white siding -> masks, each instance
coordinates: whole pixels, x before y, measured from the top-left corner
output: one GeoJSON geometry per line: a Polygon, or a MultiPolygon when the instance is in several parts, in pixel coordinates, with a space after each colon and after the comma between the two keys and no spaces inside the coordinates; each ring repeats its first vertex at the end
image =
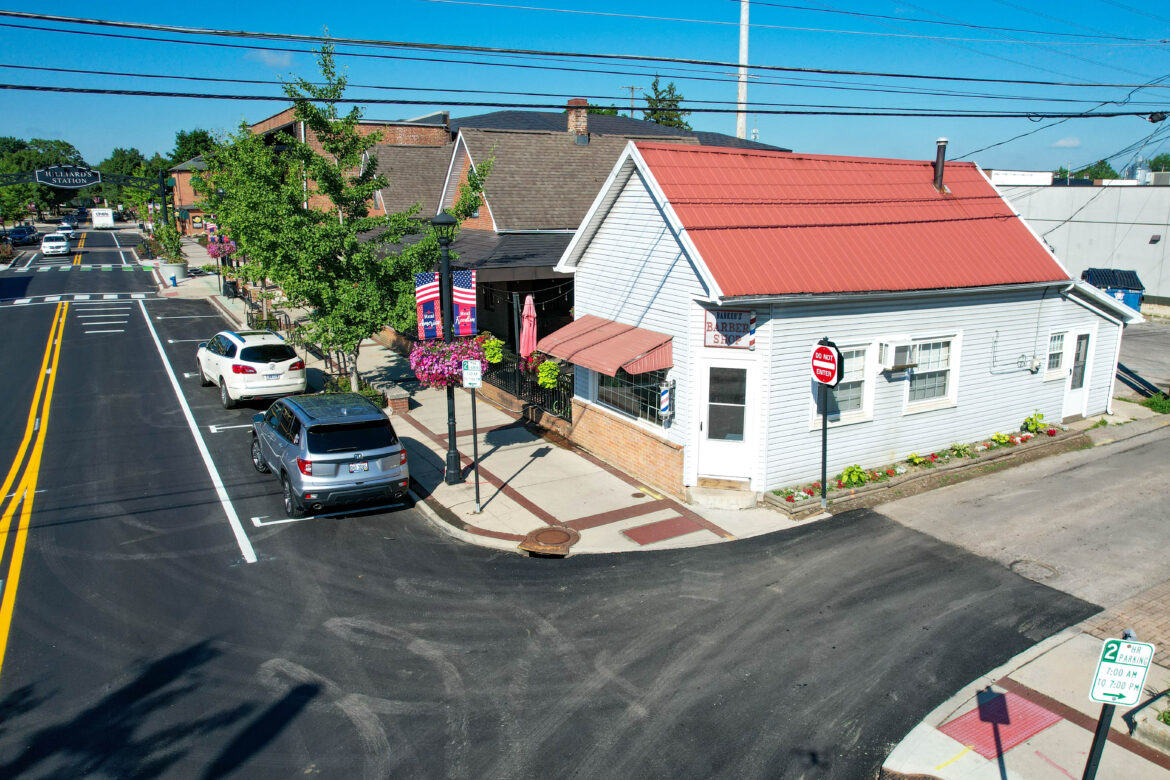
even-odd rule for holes
{"type": "MultiPolygon", "coordinates": [[[[634,173],[626,183],[578,262],[574,283],[575,309],[580,315],[585,313],[671,335],[674,366],[668,376],[676,381],[676,415],[662,431],[673,442],[687,444],[687,432],[692,429],[691,405],[693,365],[692,346],[688,341],[694,297],[707,295],[691,260],[686,255],[651,196],[640,173],[634,173]]],[[[594,401],[592,372],[576,369],[576,394],[586,400],[594,401]]]]}
{"type": "Polygon", "coordinates": [[[1089,413],[1104,411],[1116,342],[1113,326],[1081,306],[1060,298],[1056,291],[1025,290],[974,295],[936,295],[913,300],[773,306],[770,328],[772,398],[767,430],[766,486],[769,490],[819,477],[820,430],[809,409],[814,390],[807,366],[812,345],[824,335],[839,343],[873,343],[873,350],[883,336],[909,335],[914,338],[957,334],[961,339],[957,368],[957,403],[950,407],[904,415],[907,374],[871,372],[865,379],[874,383],[873,420],[830,429],[828,465],[830,475],[853,463],[871,469],[903,459],[912,452],[935,452],[954,442],[972,442],[998,431],[1017,431],[1024,418],[1038,408],[1048,421],[1059,422],[1065,386],[1063,379],[1046,380],[1043,368],[1035,375],[1028,370],[1033,357],[1044,360],[1050,331],[1101,325],[1092,354],[1089,413]]]}
{"type": "Polygon", "coordinates": [[[1106,412],[1109,406],[1113,375],[1117,372],[1114,362],[1122,327],[1100,318],[1096,336],[1096,345],[1091,349],[1092,359],[1092,373],[1089,380],[1087,416],[1106,412]]]}

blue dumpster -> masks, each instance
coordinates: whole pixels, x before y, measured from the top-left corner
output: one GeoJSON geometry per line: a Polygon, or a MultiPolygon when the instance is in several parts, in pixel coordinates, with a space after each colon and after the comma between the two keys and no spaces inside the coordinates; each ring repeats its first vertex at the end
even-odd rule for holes
{"type": "Polygon", "coordinates": [[[1081,279],[1098,288],[1136,311],[1140,312],[1142,295],[1144,287],[1135,271],[1104,268],[1089,268],[1082,272],[1081,279]]]}

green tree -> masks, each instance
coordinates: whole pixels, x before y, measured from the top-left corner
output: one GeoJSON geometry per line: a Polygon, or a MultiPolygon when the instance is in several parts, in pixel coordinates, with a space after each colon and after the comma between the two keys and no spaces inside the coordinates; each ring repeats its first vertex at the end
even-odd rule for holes
{"type": "MultiPolygon", "coordinates": [[[[116,174],[134,176],[140,167],[144,167],[147,161],[142,152],[135,148],[115,148],[109,157],[98,164],[97,168],[104,174],[116,174]]],[[[107,201],[116,205],[124,202],[123,187],[117,184],[104,182],[100,184],[87,189],[86,194],[103,198],[107,201]]]]}
{"type": "MultiPolygon", "coordinates": [[[[55,165],[84,165],[85,161],[79,151],[68,142],[54,139],[32,139],[28,141],[8,137],[0,139],[0,173],[23,173],[55,165]]],[[[78,193],[74,190],[53,188],[36,184],[22,184],[0,188],[0,212],[6,220],[24,218],[29,215],[28,204],[32,204],[38,218],[43,218],[45,212],[59,207],[73,198],[78,193]]]]}
{"type": "Polygon", "coordinates": [[[1118,175],[1112,166],[1105,160],[1100,160],[1073,173],[1073,178],[1095,179],[1117,179],[1118,175]]]}
{"type": "MultiPolygon", "coordinates": [[[[388,184],[377,171],[376,158],[365,154],[379,139],[378,134],[362,135],[357,128],[363,113],[356,107],[341,116],[335,102],[343,96],[347,81],[335,68],[331,46],[323,46],[317,59],[323,78],[319,84],[300,78],[285,87],[297,118],[316,142],[315,146],[283,133],[274,138],[280,151],[244,126],[204,156],[209,168],[192,179],[219,223],[249,261],[241,271],[250,279],[269,278],[281,286],[290,302],[311,311],[307,337],[327,349],[341,351],[351,356],[351,389],[358,390],[357,356],[361,342],[388,324],[398,328],[413,320],[413,273],[435,267],[438,261],[438,243],[431,234],[403,247],[406,237],[426,233],[427,224],[416,218],[419,206],[380,218],[368,213],[375,192],[388,184]]],[[[490,170],[490,162],[471,177],[452,212],[463,219],[478,207],[484,179],[490,170]]]]}
{"type": "Polygon", "coordinates": [[[196,128],[188,131],[182,129],[175,134],[175,146],[170,155],[171,166],[177,165],[199,156],[206,154],[215,148],[215,139],[209,131],[200,128],[196,128]]]}
{"type": "Polygon", "coordinates": [[[1170,170],[1170,153],[1161,153],[1147,161],[1148,168],[1154,172],[1161,172],[1170,170]]]}
{"type": "Polygon", "coordinates": [[[685,119],[691,112],[679,109],[681,102],[684,98],[676,89],[674,82],[670,82],[665,89],[660,88],[660,80],[657,75],[651,85],[651,93],[642,93],[648,107],[643,111],[645,120],[668,126],[688,130],[692,129],[685,119]]]}

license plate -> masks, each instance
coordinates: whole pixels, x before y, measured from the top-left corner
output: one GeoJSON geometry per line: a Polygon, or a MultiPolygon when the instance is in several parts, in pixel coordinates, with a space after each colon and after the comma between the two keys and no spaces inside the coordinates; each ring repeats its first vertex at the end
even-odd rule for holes
{"type": "Polygon", "coordinates": [[[266,374],[265,377],[268,380],[279,380],[282,376],[279,374],[266,374]]]}
{"type": "Polygon", "coordinates": [[[368,472],[368,462],[359,462],[355,463],[349,463],[349,473],[368,472]]]}

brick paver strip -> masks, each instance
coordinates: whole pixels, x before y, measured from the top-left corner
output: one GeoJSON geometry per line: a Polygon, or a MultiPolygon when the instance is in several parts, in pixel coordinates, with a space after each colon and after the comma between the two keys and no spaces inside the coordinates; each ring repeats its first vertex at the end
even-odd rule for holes
{"type": "Polygon", "coordinates": [[[1146,590],[1085,621],[1082,626],[1086,632],[1103,639],[1119,637],[1124,628],[1133,628],[1139,641],[1155,644],[1154,662],[1164,666],[1170,666],[1170,580],[1146,590]]]}
{"type": "Polygon", "coordinates": [[[421,501],[431,507],[442,519],[450,524],[477,535],[517,542],[524,541],[527,537],[523,535],[514,534],[485,529],[466,522],[459,518],[433,498],[433,494],[420,483],[412,477],[410,481],[412,488],[419,497],[421,501]]]}
{"type": "Polygon", "coordinates": [[[700,531],[706,529],[686,517],[676,517],[621,531],[623,534],[640,545],[646,545],[700,531]]]}
{"type": "MultiPolygon", "coordinates": [[[[538,518],[547,525],[559,526],[563,523],[534,503],[486,469],[481,464],[479,470],[481,477],[538,518]]],[[[446,448],[446,437],[439,437],[408,414],[395,416],[407,421],[417,430],[439,446],[446,448]]],[[[470,467],[474,465],[473,461],[461,453],[461,458],[465,466],[470,467]]]]}
{"type": "Polygon", "coordinates": [[[668,499],[659,499],[605,512],[568,521],[564,525],[579,531],[587,530],[665,509],[672,509],[674,502],[668,499]]]}
{"type": "MultiPolygon", "coordinates": [[[[996,681],[995,686],[1013,693],[1041,706],[1068,721],[1090,732],[1095,732],[1097,719],[1083,713],[1059,701],[1028,687],[1008,677],[996,681]]],[[[1108,741],[1166,770],[1170,770],[1170,756],[1146,745],[1120,732],[1110,729],[1108,741]]]]}

